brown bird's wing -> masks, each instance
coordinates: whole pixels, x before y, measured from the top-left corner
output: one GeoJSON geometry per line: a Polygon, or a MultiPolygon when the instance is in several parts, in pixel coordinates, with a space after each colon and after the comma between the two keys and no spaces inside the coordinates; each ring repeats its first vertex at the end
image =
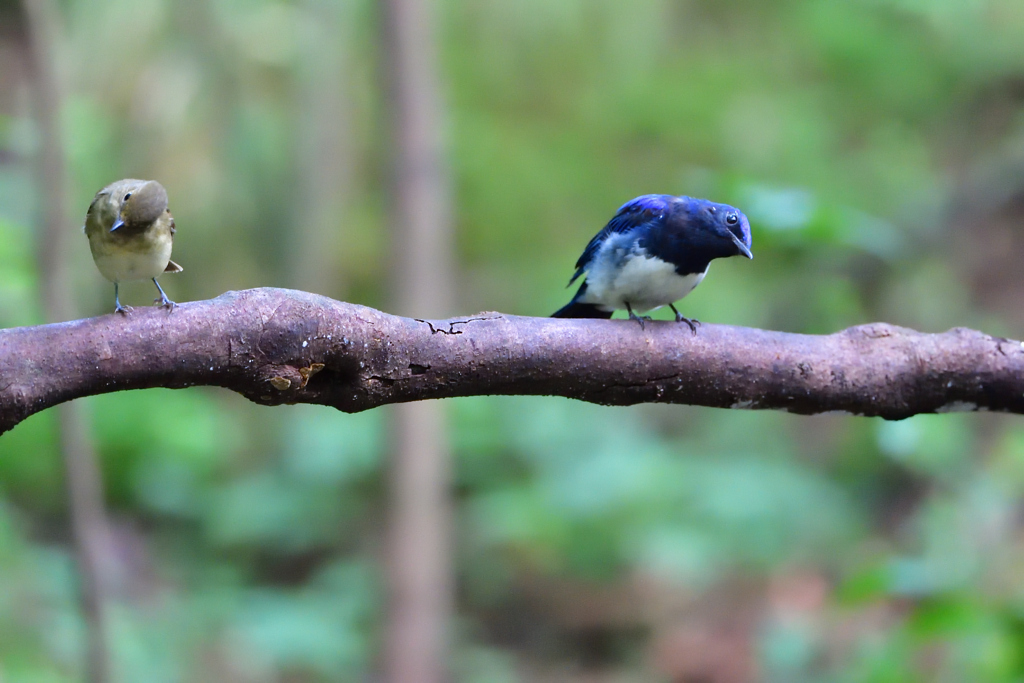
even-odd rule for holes
{"type": "MultiPolygon", "coordinates": [[[[182,272],[183,268],[172,260],[169,260],[168,263],[163,272],[168,273],[175,273],[182,272]]],[[[169,229],[172,240],[176,230],[175,223],[173,217],[169,211],[165,211],[170,221],[169,229]]]]}
{"type": "MultiPolygon", "coordinates": [[[[99,202],[108,198],[110,193],[109,187],[101,190],[96,194],[89,207],[83,226],[83,232],[89,234],[104,231],[103,218],[100,214],[99,206],[99,202]]],[[[111,223],[108,223],[105,229],[109,230],[111,223]]]]}

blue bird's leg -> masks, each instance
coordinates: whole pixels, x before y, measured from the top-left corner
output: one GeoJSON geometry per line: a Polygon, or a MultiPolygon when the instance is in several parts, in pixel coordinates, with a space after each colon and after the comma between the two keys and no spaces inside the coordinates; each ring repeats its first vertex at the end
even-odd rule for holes
{"type": "Polygon", "coordinates": [[[119,284],[115,281],[115,313],[121,313],[122,315],[126,315],[132,311],[132,307],[120,304],[119,299],[119,284]]]}
{"type": "Polygon", "coordinates": [[[645,321],[650,321],[653,319],[649,316],[640,316],[635,313],[628,302],[625,303],[630,319],[635,320],[639,323],[642,330],[645,329],[645,321]]]}
{"type": "Polygon", "coordinates": [[[169,311],[173,311],[176,303],[169,299],[164,292],[155,278],[151,278],[160,293],[160,297],[154,300],[154,303],[162,307],[168,308],[169,311]]]}
{"type": "Polygon", "coordinates": [[[676,322],[685,322],[690,327],[692,334],[696,335],[696,327],[701,324],[699,320],[695,319],[689,319],[685,317],[675,308],[674,304],[670,303],[669,306],[675,314],[676,322]]]}

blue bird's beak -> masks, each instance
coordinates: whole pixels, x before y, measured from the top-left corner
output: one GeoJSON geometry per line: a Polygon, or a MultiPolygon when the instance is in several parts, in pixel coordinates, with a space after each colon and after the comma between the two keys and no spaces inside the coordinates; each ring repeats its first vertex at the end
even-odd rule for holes
{"type": "Polygon", "coordinates": [[[749,247],[742,242],[736,235],[730,233],[732,240],[736,246],[740,254],[744,255],[749,259],[753,259],[752,253],[749,247]]]}
{"type": "Polygon", "coordinates": [[[124,226],[124,220],[119,216],[114,222],[110,230],[111,233],[119,228],[124,226]]]}

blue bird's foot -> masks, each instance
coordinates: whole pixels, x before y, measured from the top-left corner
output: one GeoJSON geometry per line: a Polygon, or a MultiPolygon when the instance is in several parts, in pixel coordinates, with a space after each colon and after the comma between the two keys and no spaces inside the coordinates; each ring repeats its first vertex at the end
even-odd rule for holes
{"type": "Polygon", "coordinates": [[[175,308],[176,303],[168,298],[155,278],[152,279],[157,288],[161,296],[155,299],[154,300],[154,304],[168,309],[169,312],[175,308]]]}
{"type": "Polygon", "coordinates": [[[695,319],[689,319],[685,317],[675,308],[674,304],[669,304],[670,307],[675,314],[675,318],[676,322],[684,322],[689,326],[693,335],[696,335],[696,328],[701,324],[699,320],[695,319]]]}
{"type": "Polygon", "coordinates": [[[646,329],[645,328],[645,322],[649,322],[653,320],[651,316],[640,316],[635,313],[632,309],[629,303],[626,303],[626,307],[629,315],[629,319],[636,320],[639,324],[642,330],[646,329]]]}

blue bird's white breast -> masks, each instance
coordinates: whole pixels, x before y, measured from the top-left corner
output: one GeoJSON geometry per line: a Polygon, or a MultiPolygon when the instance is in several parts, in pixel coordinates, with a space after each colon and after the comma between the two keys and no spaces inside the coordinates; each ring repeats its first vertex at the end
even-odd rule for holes
{"type": "Polygon", "coordinates": [[[700,272],[679,275],[674,264],[652,255],[642,248],[633,234],[621,234],[609,237],[587,265],[586,289],[579,298],[580,303],[595,304],[607,310],[625,309],[627,304],[637,311],[645,311],[657,308],[681,299],[691,292],[706,276],[707,266],[700,272]]]}

